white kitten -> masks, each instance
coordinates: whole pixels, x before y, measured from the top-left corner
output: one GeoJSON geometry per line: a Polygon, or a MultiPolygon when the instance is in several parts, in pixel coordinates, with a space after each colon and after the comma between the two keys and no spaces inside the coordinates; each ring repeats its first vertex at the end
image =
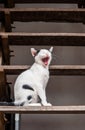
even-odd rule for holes
{"type": "Polygon", "coordinates": [[[48,103],[47,104],[46,93],[46,86],[48,82],[49,76],[49,65],[51,61],[52,57],[52,54],[51,53],[53,49],[53,47],[51,47],[50,50],[42,49],[38,51],[33,48],[31,48],[31,51],[33,58],[34,56],[35,62],[31,67],[31,68],[25,71],[19,75],[16,81],[14,86],[14,90],[15,104],[24,105],[24,106],[31,105],[41,105],[39,104],[35,104],[38,103],[39,99],[40,99],[42,105],[47,106],[52,104],[48,103]]]}
{"type": "Polygon", "coordinates": [[[35,106],[40,106],[42,104],[44,106],[51,106],[51,104],[47,102],[46,95],[46,88],[49,78],[49,66],[52,59],[52,55],[53,47],[51,47],[50,50],[44,49],[38,50],[38,51],[33,48],[31,48],[31,52],[33,57],[34,57],[35,62],[34,63],[31,67],[31,68],[25,71],[19,75],[15,83],[14,88],[14,95],[15,101],[13,103],[9,103],[5,102],[4,103],[0,103],[0,105],[11,105],[15,104],[13,105],[30,106],[28,105],[35,106]]]}

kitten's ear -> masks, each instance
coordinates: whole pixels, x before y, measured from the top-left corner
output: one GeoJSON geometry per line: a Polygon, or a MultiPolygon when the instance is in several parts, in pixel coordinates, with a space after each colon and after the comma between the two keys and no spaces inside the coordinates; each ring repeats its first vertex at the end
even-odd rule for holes
{"type": "Polygon", "coordinates": [[[52,46],[49,50],[52,54],[53,48],[53,47],[52,46]]]}
{"type": "Polygon", "coordinates": [[[31,48],[31,53],[33,57],[35,57],[37,52],[38,51],[34,48],[31,48]]]}

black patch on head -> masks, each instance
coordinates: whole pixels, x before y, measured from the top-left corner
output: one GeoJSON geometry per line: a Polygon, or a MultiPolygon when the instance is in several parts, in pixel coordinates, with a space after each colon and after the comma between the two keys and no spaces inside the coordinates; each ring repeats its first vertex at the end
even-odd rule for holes
{"type": "Polygon", "coordinates": [[[32,98],[32,96],[30,94],[27,98],[27,100],[31,100],[32,98]]]}
{"type": "Polygon", "coordinates": [[[40,51],[41,50],[37,50],[37,55],[40,51]]]}
{"type": "Polygon", "coordinates": [[[39,54],[38,53],[41,51],[39,50],[38,49],[35,56],[39,54]]]}
{"type": "Polygon", "coordinates": [[[26,89],[34,91],[34,89],[30,86],[25,84],[25,85],[22,86],[23,89],[26,89]]]}

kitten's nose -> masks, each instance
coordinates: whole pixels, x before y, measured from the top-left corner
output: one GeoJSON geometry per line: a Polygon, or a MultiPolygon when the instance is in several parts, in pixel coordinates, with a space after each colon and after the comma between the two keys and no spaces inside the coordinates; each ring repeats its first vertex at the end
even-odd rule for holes
{"type": "Polygon", "coordinates": [[[48,53],[47,55],[46,53],[46,57],[49,57],[48,53]]]}

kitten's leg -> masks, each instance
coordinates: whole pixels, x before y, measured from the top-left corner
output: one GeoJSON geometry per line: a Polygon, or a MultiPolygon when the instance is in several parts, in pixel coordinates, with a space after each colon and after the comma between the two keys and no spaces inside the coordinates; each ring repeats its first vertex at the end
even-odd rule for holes
{"type": "Polygon", "coordinates": [[[44,91],[41,86],[40,88],[39,86],[38,93],[38,94],[41,100],[41,102],[43,106],[53,106],[51,104],[47,102],[46,97],[45,89],[44,91]]]}

